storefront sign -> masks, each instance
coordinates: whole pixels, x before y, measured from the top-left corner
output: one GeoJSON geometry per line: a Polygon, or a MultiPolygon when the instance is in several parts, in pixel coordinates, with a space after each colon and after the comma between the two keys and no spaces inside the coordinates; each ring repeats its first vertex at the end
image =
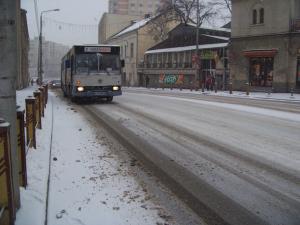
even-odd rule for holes
{"type": "Polygon", "coordinates": [[[169,75],[165,75],[161,74],[159,79],[159,83],[163,84],[174,85],[178,85],[183,84],[184,80],[184,75],[173,75],[167,74],[169,75]]]}
{"type": "Polygon", "coordinates": [[[207,50],[203,50],[205,51],[201,51],[200,58],[201,59],[214,59],[217,53],[215,51],[207,50]]]}

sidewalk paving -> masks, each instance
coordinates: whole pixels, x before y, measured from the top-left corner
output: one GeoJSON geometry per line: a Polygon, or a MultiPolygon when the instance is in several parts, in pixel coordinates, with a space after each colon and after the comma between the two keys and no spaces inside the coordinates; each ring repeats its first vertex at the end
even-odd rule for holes
{"type": "Polygon", "coordinates": [[[184,89],[180,91],[180,89],[175,89],[175,87],[172,91],[169,87],[164,89],[160,88],[155,89],[155,88],[133,87],[124,87],[123,90],[148,91],[154,92],[154,91],[162,93],[178,93],[191,94],[196,95],[194,94],[202,95],[217,96],[235,98],[255,99],[262,100],[282,101],[287,102],[293,102],[300,103],[300,94],[294,93],[292,97],[290,93],[277,93],[255,92],[251,92],[248,97],[248,95],[244,92],[238,91],[233,91],[233,94],[230,94],[229,91],[218,91],[216,94],[215,91],[206,91],[202,93],[201,89],[197,91],[193,90],[193,91],[188,90],[190,89],[184,89]]]}
{"type": "MultiPolygon", "coordinates": [[[[131,169],[134,162],[129,157],[125,159],[117,156],[112,149],[113,145],[99,129],[95,129],[71,104],[67,104],[50,91],[48,103],[42,123],[43,129],[37,131],[37,149],[30,149],[27,156],[28,178],[28,189],[21,189],[21,208],[17,214],[16,225],[44,225],[46,212],[48,211],[47,224],[52,225],[85,225],[152,224],[173,224],[163,208],[152,199],[145,186],[137,181],[131,169]],[[49,208],[46,210],[47,192],[47,186],[49,171],[49,163],[51,163],[49,193],[49,208]],[[51,133],[53,128],[53,137],[51,133]]],[[[24,99],[34,91],[35,87],[30,88],[17,92],[17,102],[24,109],[24,99]]]]}

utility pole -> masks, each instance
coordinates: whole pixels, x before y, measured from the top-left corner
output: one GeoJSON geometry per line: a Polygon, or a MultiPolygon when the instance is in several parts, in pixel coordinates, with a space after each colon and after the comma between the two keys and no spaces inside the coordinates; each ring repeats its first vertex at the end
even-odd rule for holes
{"type": "Polygon", "coordinates": [[[42,13],[40,16],[40,26],[39,30],[40,30],[39,34],[39,38],[38,53],[38,78],[37,82],[40,86],[42,83],[42,13]]]}
{"type": "Polygon", "coordinates": [[[42,18],[44,13],[52,12],[56,11],[60,11],[60,9],[52,9],[50,10],[46,10],[41,12],[40,17],[40,26],[39,43],[38,66],[38,84],[41,85],[42,85],[43,81],[43,47],[42,38],[43,32],[42,34],[43,26],[43,18],[42,18]]]}
{"type": "Polygon", "coordinates": [[[200,20],[199,16],[200,12],[200,8],[199,10],[200,5],[199,0],[197,0],[197,6],[196,15],[197,21],[196,30],[196,63],[196,73],[195,80],[199,79],[199,86],[202,85],[202,92],[204,92],[203,77],[200,77],[200,72],[201,62],[199,48],[199,34],[200,20]]]}
{"type": "Polygon", "coordinates": [[[0,100],[0,116],[10,123],[11,156],[12,170],[12,178],[14,195],[15,199],[14,198],[15,205],[18,209],[20,206],[19,178],[18,163],[17,147],[16,116],[17,118],[16,109],[16,84],[18,69],[17,28],[19,26],[17,18],[17,14],[20,13],[20,6],[18,0],[0,0],[0,32],[1,36],[0,41],[0,46],[1,50],[0,53],[0,100]]]}

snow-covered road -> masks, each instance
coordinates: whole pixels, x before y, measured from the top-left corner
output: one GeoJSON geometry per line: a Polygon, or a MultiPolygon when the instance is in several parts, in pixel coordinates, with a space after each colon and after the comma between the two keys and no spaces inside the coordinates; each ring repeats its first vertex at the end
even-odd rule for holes
{"type": "MultiPolygon", "coordinates": [[[[28,173],[28,185],[26,189],[21,188],[21,208],[17,214],[16,225],[39,225],[43,224],[54,225],[121,225],[127,224],[134,225],[147,224],[151,225],[170,224],[200,224],[204,225],[196,215],[180,201],[176,199],[171,192],[154,179],[150,171],[144,170],[139,161],[125,151],[102,127],[94,126],[95,122],[83,113],[81,107],[71,103],[66,99],[61,99],[57,93],[51,92],[49,96],[49,100],[44,117],[42,121],[43,129],[37,131],[37,149],[30,149],[27,156],[28,173]],[[162,195],[159,199],[157,195],[162,195]]],[[[24,99],[31,94],[37,88],[32,87],[18,92],[18,104],[24,109],[24,99]]]]}
{"type": "Polygon", "coordinates": [[[123,96],[118,98],[111,104],[97,104],[85,107],[108,121],[115,121],[115,131],[123,132],[124,137],[128,134],[134,135],[144,144],[139,147],[140,151],[161,167],[163,171],[188,190],[209,209],[219,215],[221,219],[232,224],[254,224],[295,225],[300,224],[300,119],[300,114],[275,110],[232,104],[221,103],[180,97],[163,96],[141,93],[133,93],[125,92],[123,96]],[[177,174],[184,170],[183,175],[194,177],[192,181],[177,174]],[[152,155],[156,155],[165,160],[160,161],[152,155]]]}

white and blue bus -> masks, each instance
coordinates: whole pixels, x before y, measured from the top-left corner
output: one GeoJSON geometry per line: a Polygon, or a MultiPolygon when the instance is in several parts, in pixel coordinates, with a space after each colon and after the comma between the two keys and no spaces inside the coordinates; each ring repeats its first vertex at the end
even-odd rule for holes
{"type": "Polygon", "coordinates": [[[62,58],[61,71],[61,85],[64,96],[70,97],[72,101],[83,99],[92,99],[103,98],[110,102],[112,101],[114,96],[122,95],[121,84],[122,67],[124,66],[124,62],[120,60],[120,46],[106,45],[77,45],[72,47],[66,55],[62,58]]]}

